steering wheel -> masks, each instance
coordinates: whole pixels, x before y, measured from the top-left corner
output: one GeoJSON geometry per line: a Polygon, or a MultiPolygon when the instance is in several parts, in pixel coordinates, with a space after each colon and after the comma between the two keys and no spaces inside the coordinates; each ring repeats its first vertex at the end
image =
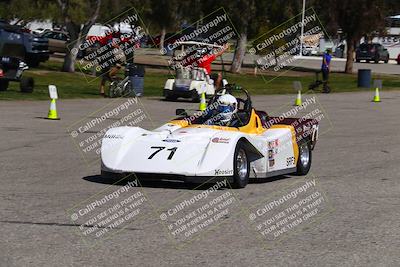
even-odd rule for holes
{"type": "Polygon", "coordinates": [[[246,103],[247,101],[241,98],[236,97],[236,99],[238,103],[238,111],[242,111],[246,110],[246,103]],[[243,104],[243,108],[241,109],[239,109],[239,108],[241,104],[243,104]]]}

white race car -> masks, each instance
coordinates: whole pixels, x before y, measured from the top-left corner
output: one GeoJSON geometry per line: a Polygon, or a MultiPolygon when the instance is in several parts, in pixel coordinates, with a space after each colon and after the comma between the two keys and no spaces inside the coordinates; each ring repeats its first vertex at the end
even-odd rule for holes
{"type": "MultiPolygon", "coordinates": [[[[198,112],[190,116],[183,110],[177,109],[178,118],[167,123],[156,129],[151,131],[138,127],[120,127],[109,129],[102,140],[101,157],[102,163],[101,167],[102,175],[109,177],[111,175],[135,173],[139,178],[183,180],[189,182],[214,182],[221,179],[228,179],[233,188],[243,188],[248,184],[249,178],[262,178],[292,173],[303,175],[307,174],[310,168],[312,156],[311,152],[315,145],[318,137],[318,122],[311,119],[303,120],[288,118],[269,117],[266,112],[254,109],[249,95],[245,89],[235,88],[245,93],[245,98],[237,98],[238,108],[234,117],[228,126],[213,125],[209,123],[213,108],[218,102],[219,95],[215,95],[209,102],[206,112],[198,112]]],[[[232,92],[232,88],[227,91],[232,92]]]]}

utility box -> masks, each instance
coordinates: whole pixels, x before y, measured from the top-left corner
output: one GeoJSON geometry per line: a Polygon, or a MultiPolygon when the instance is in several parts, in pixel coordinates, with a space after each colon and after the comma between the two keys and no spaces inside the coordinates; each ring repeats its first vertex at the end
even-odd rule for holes
{"type": "Polygon", "coordinates": [[[126,75],[130,77],[129,78],[131,84],[131,88],[130,89],[134,91],[129,95],[135,96],[133,95],[139,96],[139,97],[143,95],[144,91],[144,81],[145,69],[143,65],[139,65],[130,63],[126,65],[126,75]]]}
{"type": "Polygon", "coordinates": [[[371,87],[371,70],[369,69],[359,69],[358,72],[358,87],[369,88],[371,87]]]}

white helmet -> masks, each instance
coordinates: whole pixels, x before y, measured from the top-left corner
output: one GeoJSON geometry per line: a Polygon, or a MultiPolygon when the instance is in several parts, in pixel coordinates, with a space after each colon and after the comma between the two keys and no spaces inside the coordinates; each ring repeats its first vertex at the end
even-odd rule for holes
{"type": "Polygon", "coordinates": [[[219,120],[221,124],[225,124],[226,125],[230,122],[233,116],[237,111],[238,102],[237,101],[235,97],[229,94],[224,94],[226,95],[223,95],[218,98],[218,102],[219,104],[217,110],[221,119],[219,120]]]}

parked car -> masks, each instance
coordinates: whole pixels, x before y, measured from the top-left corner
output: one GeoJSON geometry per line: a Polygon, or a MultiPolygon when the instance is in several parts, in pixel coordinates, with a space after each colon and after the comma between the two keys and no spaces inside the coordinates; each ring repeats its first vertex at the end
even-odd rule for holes
{"type": "Polygon", "coordinates": [[[389,58],[389,53],[387,49],[380,44],[378,43],[374,43],[370,44],[364,43],[365,44],[360,44],[358,48],[356,50],[356,62],[360,62],[362,60],[366,60],[366,62],[374,61],[375,63],[379,63],[379,61],[383,61],[388,64],[389,58]]]}
{"type": "Polygon", "coordinates": [[[400,52],[399,55],[398,54],[396,61],[398,62],[396,63],[400,65],[400,52]]]}
{"type": "Polygon", "coordinates": [[[49,57],[48,42],[47,38],[40,37],[24,31],[20,26],[11,25],[0,21],[0,56],[18,57],[32,67],[38,66],[42,62],[46,61],[49,57]]]}
{"type": "Polygon", "coordinates": [[[48,39],[48,48],[51,54],[56,52],[61,53],[66,53],[67,46],[66,45],[70,40],[69,36],[67,32],[59,31],[45,31],[41,36],[48,39]]]}
{"type": "Polygon", "coordinates": [[[51,30],[52,29],[38,28],[36,29],[35,29],[31,31],[33,34],[40,35],[47,31],[51,30]]]}

